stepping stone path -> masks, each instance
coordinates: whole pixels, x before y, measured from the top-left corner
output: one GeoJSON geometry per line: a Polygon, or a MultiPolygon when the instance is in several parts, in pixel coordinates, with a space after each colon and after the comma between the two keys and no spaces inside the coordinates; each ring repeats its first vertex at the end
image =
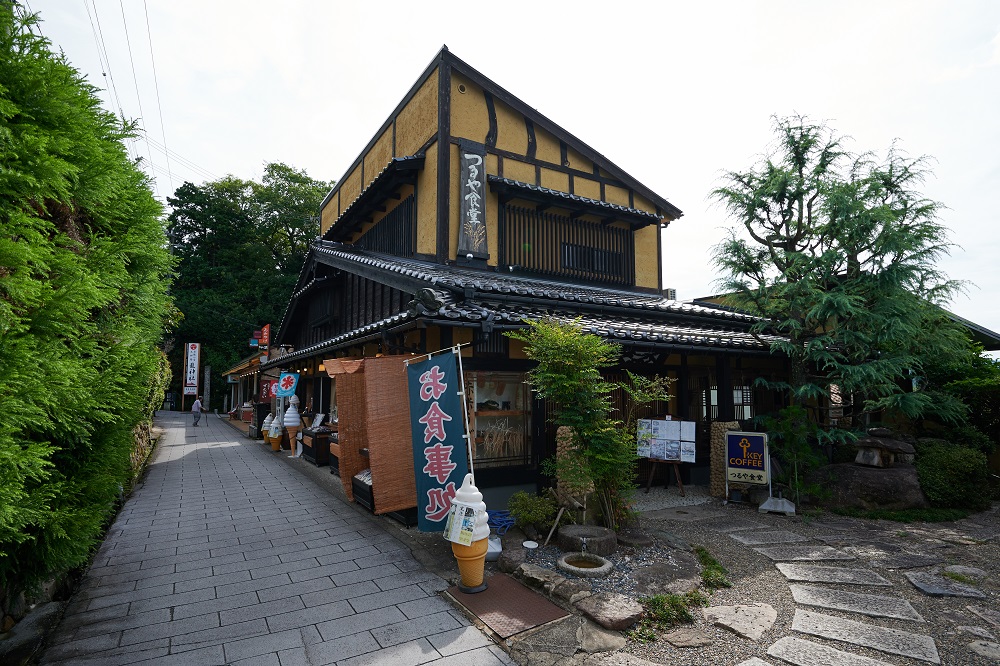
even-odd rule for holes
{"type": "Polygon", "coordinates": [[[771,605],[762,604],[710,607],[703,609],[704,615],[707,620],[715,625],[731,631],[742,637],[757,641],[773,626],[777,618],[777,613],[771,605]]]}
{"type": "Polygon", "coordinates": [[[818,613],[800,610],[796,610],[792,626],[792,630],[828,639],[842,641],[875,649],[884,652],[908,657],[936,664],[941,662],[933,639],[928,636],[873,625],[818,613]]]}
{"type": "Polygon", "coordinates": [[[930,596],[948,596],[978,598],[985,598],[985,594],[971,586],[940,575],[927,572],[906,572],[905,575],[910,582],[922,592],[930,596]]]}
{"type": "MultiPolygon", "coordinates": [[[[894,546],[871,541],[869,546],[858,546],[866,540],[859,541],[847,535],[817,539],[826,543],[855,544],[852,548],[838,549],[828,545],[804,544],[805,538],[793,539],[789,530],[730,534],[731,538],[749,545],[763,545],[753,550],[775,562],[775,566],[788,580],[794,601],[814,610],[796,609],[791,629],[798,634],[843,643],[845,650],[796,636],[783,637],[768,648],[767,654],[793,666],[891,666],[888,662],[849,652],[850,646],[873,649],[891,655],[897,655],[936,664],[941,663],[934,639],[929,635],[882,627],[867,621],[866,617],[884,617],[916,622],[924,621],[907,600],[891,594],[869,594],[850,592],[824,585],[857,585],[869,588],[892,588],[891,582],[866,566],[858,567],[855,555],[864,555],[871,564],[893,569],[926,566],[939,563],[940,558],[894,551],[894,546]],[[817,608],[857,614],[857,620],[816,612],[817,608]],[[841,566],[813,564],[824,561],[845,563],[841,566]]],[[[971,652],[986,654],[997,644],[981,638],[968,646],[971,652]]],[[[946,581],[957,586],[961,583],[936,575],[935,582],[946,581]]],[[[751,661],[739,666],[760,666],[768,663],[751,661]]],[[[996,613],[983,607],[983,614],[996,613]]]]}

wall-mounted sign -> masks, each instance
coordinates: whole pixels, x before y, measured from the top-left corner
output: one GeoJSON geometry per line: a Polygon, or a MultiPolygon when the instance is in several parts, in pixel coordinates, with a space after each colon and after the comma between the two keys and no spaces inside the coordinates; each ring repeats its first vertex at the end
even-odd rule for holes
{"type": "Polygon", "coordinates": [[[458,392],[461,386],[454,353],[443,353],[421,362],[407,364],[407,375],[417,495],[418,527],[420,531],[440,531],[444,529],[453,497],[468,471],[468,460],[462,404],[458,392]]]}
{"type": "Polygon", "coordinates": [[[727,431],[726,438],[727,464],[726,462],[727,481],[732,482],[762,485],[769,485],[769,462],[767,440],[767,435],[762,433],[727,431]]]}
{"type": "Polygon", "coordinates": [[[278,380],[263,380],[260,385],[260,401],[268,401],[275,396],[278,380]]]}
{"type": "Polygon", "coordinates": [[[259,344],[263,347],[268,347],[270,340],[270,331],[271,325],[269,324],[264,326],[261,330],[261,335],[259,339],[260,340],[259,344]]]}
{"type": "Polygon", "coordinates": [[[251,338],[249,341],[249,346],[252,348],[258,348],[259,344],[259,340],[255,338],[251,338]]]}
{"type": "Polygon", "coordinates": [[[295,391],[299,377],[299,373],[291,373],[283,372],[278,378],[275,393],[276,397],[289,397],[293,395],[295,391]]]}
{"type": "Polygon", "coordinates": [[[485,146],[464,142],[459,146],[460,222],[458,249],[458,257],[464,259],[471,258],[482,259],[488,258],[488,248],[485,218],[486,178],[485,157],[485,146]]]}

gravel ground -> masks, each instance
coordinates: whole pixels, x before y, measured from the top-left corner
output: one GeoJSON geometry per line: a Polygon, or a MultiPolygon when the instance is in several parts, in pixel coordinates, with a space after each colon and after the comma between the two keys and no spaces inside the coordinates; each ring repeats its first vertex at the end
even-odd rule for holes
{"type": "MultiPolygon", "coordinates": [[[[709,647],[677,648],[662,638],[650,643],[631,641],[623,651],[657,664],[731,666],[755,656],[773,664],[779,661],[767,655],[767,648],[783,636],[792,635],[791,626],[796,606],[785,578],[768,558],[711,526],[753,524],[756,531],[786,529],[810,538],[817,544],[833,538],[832,545],[853,552],[859,559],[849,562],[818,562],[823,565],[871,568],[893,583],[893,588],[864,588],[859,586],[816,584],[850,592],[900,597],[909,601],[925,622],[863,617],[857,614],[800,605],[801,609],[933,637],[944,666],[994,666],[1000,662],[974,653],[967,646],[981,637],[958,629],[965,626],[982,628],[997,636],[1000,631],[967,610],[971,604],[1000,610],[1000,587],[996,582],[1000,569],[1000,514],[995,509],[956,523],[912,524],[848,519],[832,514],[790,517],[758,513],[756,507],[737,504],[723,505],[709,496],[705,488],[689,487],[684,498],[678,496],[675,488],[636,495],[641,511],[702,504],[704,509],[725,511],[721,518],[687,522],[643,517],[642,529],[667,531],[694,545],[704,545],[728,570],[732,587],[711,593],[710,605],[732,605],[759,602],[770,604],[778,613],[774,626],[756,643],[709,624],[697,612],[695,625],[713,640],[709,647]],[[914,570],[931,572],[951,563],[984,569],[989,575],[976,585],[988,598],[930,597],[917,590],[904,576],[904,570],[888,569],[879,563],[895,552],[935,555],[943,559],[943,564],[914,570]]],[[[622,548],[611,558],[616,571],[606,579],[591,580],[595,591],[615,591],[635,597],[635,586],[629,574],[632,568],[669,557],[671,548],[661,544],[645,549],[622,548]]],[[[861,647],[797,634],[801,638],[898,666],[914,666],[928,663],[861,647]]],[[[538,549],[531,562],[552,569],[562,551],[552,545],[538,549]]]]}

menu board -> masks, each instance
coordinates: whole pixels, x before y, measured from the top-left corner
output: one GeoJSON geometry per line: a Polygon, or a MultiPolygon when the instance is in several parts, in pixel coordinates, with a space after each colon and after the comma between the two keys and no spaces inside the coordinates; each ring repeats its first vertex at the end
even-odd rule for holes
{"type": "Polygon", "coordinates": [[[637,456],[656,460],[695,463],[695,438],[696,426],[695,422],[670,420],[639,419],[637,423],[637,456]]]}

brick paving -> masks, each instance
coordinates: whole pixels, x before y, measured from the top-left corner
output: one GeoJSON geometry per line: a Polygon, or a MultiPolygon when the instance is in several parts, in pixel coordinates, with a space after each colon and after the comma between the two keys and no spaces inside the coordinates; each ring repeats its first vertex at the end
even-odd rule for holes
{"type": "Polygon", "coordinates": [[[337,497],[258,442],[249,440],[214,415],[206,415],[196,429],[189,414],[162,412],[156,424],[165,430],[146,476],[120,512],[42,657],[41,664],[146,664],[275,666],[465,664],[480,666],[512,664],[507,655],[438,594],[448,583],[427,569],[380,522],[337,497]]]}

